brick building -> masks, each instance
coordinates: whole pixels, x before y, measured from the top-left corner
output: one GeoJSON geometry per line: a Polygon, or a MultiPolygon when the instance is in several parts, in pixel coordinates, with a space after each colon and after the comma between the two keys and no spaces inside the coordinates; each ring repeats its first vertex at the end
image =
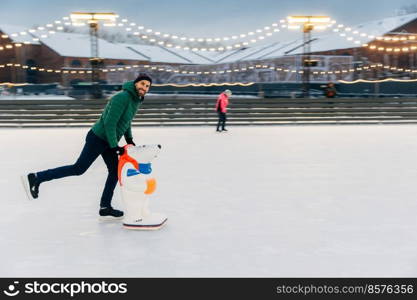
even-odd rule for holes
{"type": "MultiPolygon", "coordinates": [[[[66,86],[76,82],[90,81],[91,76],[90,65],[90,36],[82,34],[57,32],[47,37],[32,41],[42,34],[28,36],[27,34],[23,36],[19,34],[26,31],[22,28],[6,25],[0,25],[0,82],[27,83],[47,83],[56,82],[66,86]],[[36,70],[31,69],[38,66],[36,70]]],[[[173,66],[178,65],[188,65],[198,63],[207,63],[211,61],[190,54],[193,60],[162,47],[142,45],[118,44],[99,39],[99,57],[103,59],[103,67],[115,67],[150,64],[155,65],[161,64],[173,66]]],[[[108,73],[100,72],[100,80],[107,83],[108,73]]],[[[130,76],[135,76],[135,72],[129,72],[130,76]]],[[[127,77],[121,74],[120,78],[127,77]]],[[[115,80],[115,76],[111,77],[115,80]]]]}
{"type": "MultiPolygon", "coordinates": [[[[311,52],[319,62],[317,67],[312,68],[312,81],[318,82],[341,79],[340,75],[319,75],[320,71],[347,69],[360,65],[379,63],[405,69],[417,69],[417,13],[372,21],[350,27],[336,25],[326,32],[321,33],[313,32],[311,43],[311,52]],[[387,37],[392,37],[388,42],[387,37]]],[[[46,83],[57,82],[65,86],[82,81],[90,81],[90,40],[88,35],[57,32],[43,37],[43,33],[23,34],[25,29],[6,25],[0,25],[0,82],[15,82],[46,83]],[[43,66],[44,70],[31,70],[33,66],[43,66]],[[30,40],[31,44],[24,44],[30,40]]],[[[147,45],[112,43],[99,39],[99,55],[104,61],[104,66],[112,68],[136,65],[155,64],[185,68],[198,71],[210,71],[234,69],[264,63],[285,68],[300,68],[300,59],[303,49],[303,40],[299,31],[293,34],[300,38],[290,41],[279,40],[279,34],[273,41],[267,40],[262,44],[221,52],[195,52],[159,46],[147,45]]],[[[255,70],[244,73],[228,73],[221,75],[187,75],[155,71],[150,71],[158,83],[171,82],[181,83],[194,82],[229,82],[249,80],[259,82],[299,81],[298,76],[286,76],[292,74],[279,74],[273,70],[255,70]]],[[[101,73],[100,80],[111,83],[119,83],[134,77],[137,71],[134,69],[119,72],[101,73]]],[[[354,77],[378,78],[391,75],[391,70],[374,70],[360,73],[354,73],[354,77]]]]}

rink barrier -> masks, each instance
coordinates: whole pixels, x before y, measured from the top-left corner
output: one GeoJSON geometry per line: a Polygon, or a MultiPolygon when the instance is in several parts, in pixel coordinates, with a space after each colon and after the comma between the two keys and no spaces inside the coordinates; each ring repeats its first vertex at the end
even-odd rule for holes
{"type": "MultiPolygon", "coordinates": [[[[274,125],[297,124],[358,124],[381,123],[417,123],[417,99],[394,98],[328,99],[236,99],[232,97],[228,111],[228,124],[233,125],[274,125]]],[[[0,127],[76,127],[91,126],[100,116],[108,100],[0,100],[0,127]]],[[[217,114],[214,109],[216,98],[181,99],[147,99],[139,110],[132,123],[135,126],[212,125],[217,123],[217,114]]]]}

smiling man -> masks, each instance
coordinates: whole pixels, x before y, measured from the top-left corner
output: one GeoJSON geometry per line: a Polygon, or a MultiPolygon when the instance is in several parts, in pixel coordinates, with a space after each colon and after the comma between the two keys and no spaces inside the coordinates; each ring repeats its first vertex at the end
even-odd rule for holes
{"type": "Polygon", "coordinates": [[[117,144],[123,135],[127,144],[134,145],[131,129],[131,123],[136,114],[137,110],[144,100],[144,97],[149,90],[153,80],[146,74],[140,74],[134,81],[126,82],[123,86],[122,91],[113,96],[107,104],[100,118],[92,127],[87,134],[84,146],[78,159],[74,164],[29,174],[22,177],[23,183],[30,199],[34,199],[38,198],[40,184],[44,182],[65,177],[82,175],[91,165],[99,155],[101,155],[108,169],[108,175],[101,198],[99,214],[102,219],[121,219],[123,216],[123,212],[112,208],[111,203],[114,191],[118,178],[118,156],[123,154],[124,149],[117,144]]]}

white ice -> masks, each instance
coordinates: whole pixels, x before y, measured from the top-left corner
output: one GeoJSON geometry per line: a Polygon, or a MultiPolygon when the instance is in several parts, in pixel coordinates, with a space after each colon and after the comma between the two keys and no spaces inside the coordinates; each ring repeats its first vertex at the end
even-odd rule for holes
{"type": "MultiPolygon", "coordinates": [[[[0,277],[297,277],[417,277],[417,125],[394,125],[338,126],[322,126],[230,127],[230,133],[216,134],[213,127],[136,127],[133,131],[135,141],[142,144],[159,143],[163,146],[160,157],[152,164],[159,185],[151,203],[151,210],[169,215],[167,225],[159,231],[145,232],[124,230],[119,223],[99,223],[98,218],[99,199],[106,176],[106,167],[100,157],[85,174],[79,177],[71,177],[41,184],[39,199],[32,201],[27,199],[19,179],[20,174],[73,163],[81,150],[88,129],[0,129],[1,159],[0,277]]],[[[112,205],[122,209],[118,187],[112,205]]]]}

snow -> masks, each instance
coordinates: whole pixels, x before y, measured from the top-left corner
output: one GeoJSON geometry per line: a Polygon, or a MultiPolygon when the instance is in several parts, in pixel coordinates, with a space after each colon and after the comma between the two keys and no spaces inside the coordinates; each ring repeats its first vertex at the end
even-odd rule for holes
{"type": "MultiPolygon", "coordinates": [[[[205,64],[230,63],[238,61],[251,60],[271,59],[288,55],[301,54],[303,41],[300,33],[292,32],[295,38],[289,39],[278,35],[264,42],[245,49],[231,50],[222,52],[198,51],[189,51],[172,48],[166,48],[161,46],[115,43],[111,43],[99,38],[99,57],[110,59],[124,59],[153,62],[187,64],[205,64]]],[[[311,51],[318,52],[361,47],[363,43],[368,43],[373,40],[368,35],[380,36],[416,19],[417,13],[407,15],[387,18],[352,26],[345,24],[353,29],[349,32],[342,31],[333,33],[331,29],[321,33],[314,31],[312,35],[316,40],[311,43],[311,51]],[[363,38],[358,34],[353,34],[354,30],[368,34],[363,38]],[[350,36],[354,37],[353,42],[346,39],[350,36]],[[340,36],[342,32],[347,34],[345,38],[340,36]],[[355,44],[354,40],[360,40],[361,44],[355,44]]],[[[48,34],[48,38],[41,38],[41,42],[63,56],[74,57],[90,57],[90,39],[88,35],[82,34],[57,32],[53,35],[48,34]]],[[[12,25],[0,25],[0,29],[8,34],[22,32],[24,28],[12,25]]],[[[22,42],[29,39],[30,35],[23,36],[19,35],[13,39],[17,42],[22,42]]],[[[31,35],[38,37],[49,32],[46,31],[37,31],[31,35]]]]}
{"type": "MultiPolygon", "coordinates": [[[[311,44],[311,52],[320,52],[341,49],[345,49],[361,47],[363,43],[368,43],[376,39],[369,38],[368,35],[381,36],[395,29],[416,19],[417,13],[407,15],[394,17],[371,21],[365,23],[352,26],[346,26],[352,29],[349,33],[342,30],[338,32],[333,32],[333,28],[323,32],[312,31],[312,38],[315,39],[311,44]],[[352,33],[356,31],[368,34],[364,37],[352,33]],[[354,37],[354,41],[348,41],[346,37],[354,37]],[[355,40],[360,40],[361,44],[354,44],[355,40]],[[341,33],[346,33],[345,37],[340,36],[341,33]]],[[[221,62],[230,62],[244,60],[271,59],[288,55],[302,54],[303,48],[303,38],[296,38],[298,39],[275,42],[270,42],[250,47],[242,51],[239,51],[229,57],[221,59],[221,62]]],[[[300,30],[299,36],[303,35],[300,30]]],[[[294,32],[295,37],[298,32],[294,32]]]]}
{"type": "MultiPolygon", "coordinates": [[[[315,39],[311,44],[311,48],[312,52],[321,52],[340,49],[346,49],[360,47],[364,44],[375,40],[368,37],[368,35],[381,36],[395,29],[416,19],[417,13],[407,15],[394,17],[371,21],[361,24],[350,26],[352,30],[348,33],[343,30],[339,32],[333,32],[331,28],[324,32],[319,32],[313,31],[312,38],[315,39]],[[354,31],[367,34],[367,37],[363,37],[353,34],[354,31]],[[348,41],[347,38],[351,36],[355,37],[353,41],[348,41]],[[346,33],[346,37],[341,37],[339,33],[346,33]],[[360,40],[361,44],[355,44],[354,40],[360,40]]],[[[303,49],[302,45],[304,40],[301,37],[302,33],[294,32],[294,36],[300,36],[293,40],[280,40],[274,38],[276,41],[259,44],[239,51],[228,51],[226,55],[221,56],[219,59],[215,59],[216,62],[229,63],[236,61],[270,59],[289,55],[302,54],[303,49]]],[[[213,58],[213,56],[207,56],[213,58]]]]}
{"type": "Polygon", "coordinates": [[[13,40],[13,42],[20,43],[29,42],[32,44],[39,45],[40,43],[41,42],[31,40],[34,36],[30,33],[27,32],[28,28],[22,27],[22,26],[6,24],[1,24],[0,27],[0,31],[7,35],[9,35],[9,38],[13,40]],[[26,34],[22,35],[21,34],[22,32],[26,32],[26,34]],[[12,36],[12,34],[17,34],[17,36],[12,36]]]}
{"type": "MultiPolygon", "coordinates": [[[[229,127],[229,133],[216,134],[213,127],[134,127],[133,132],[136,143],[162,143],[162,153],[153,165],[159,188],[151,201],[151,210],[168,214],[168,224],[159,231],[149,232],[126,231],[119,222],[101,223],[97,220],[99,199],[106,176],[106,168],[100,157],[83,176],[66,178],[42,184],[39,199],[32,201],[27,200],[19,179],[20,174],[73,163],[77,157],[88,129],[0,129],[1,163],[2,216],[0,223],[1,277],[383,277],[417,277],[417,243],[414,237],[417,230],[416,170],[417,127],[413,125],[350,125],[346,126],[277,126],[229,127]]],[[[118,187],[112,205],[122,208],[118,187]]]]}
{"type": "MultiPolygon", "coordinates": [[[[349,32],[341,31],[317,36],[318,40],[312,43],[311,49],[313,52],[330,51],[328,50],[344,49],[360,47],[365,43],[369,43],[376,38],[360,37],[362,36],[353,34],[353,32],[356,31],[377,37],[382,36],[394,30],[403,25],[416,19],[417,17],[417,13],[408,15],[394,17],[372,21],[354,26],[350,27],[353,29],[349,32]],[[354,40],[360,40],[361,42],[359,45],[346,39],[348,36],[355,37],[354,40]],[[346,37],[340,37],[341,32],[347,33],[346,37]]],[[[289,54],[299,54],[303,53],[301,48],[289,54]]],[[[312,37],[316,37],[315,33],[312,37]]]]}
{"type": "Polygon", "coordinates": [[[144,45],[128,44],[127,47],[132,50],[146,58],[152,62],[167,62],[174,63],[189,64],[194,62],[181,56],[176,54],[175,52],[167,49],[163,47],[144,45]]]}
{"type": "MultiPolygon", "coordinates": [[[[41,42],[63,56],[74,57],[91,57],[91,48],[89,35],[83,34],[57,32],[47,38],[41,39],[41,42]]],[[[117,59],[140,60],[142,61],[146,60],[144,57],[130,50],[122,44],[111,43],[102,39],[98,39],[99,49],[99,56],[108,59],[117,59]]]]}

